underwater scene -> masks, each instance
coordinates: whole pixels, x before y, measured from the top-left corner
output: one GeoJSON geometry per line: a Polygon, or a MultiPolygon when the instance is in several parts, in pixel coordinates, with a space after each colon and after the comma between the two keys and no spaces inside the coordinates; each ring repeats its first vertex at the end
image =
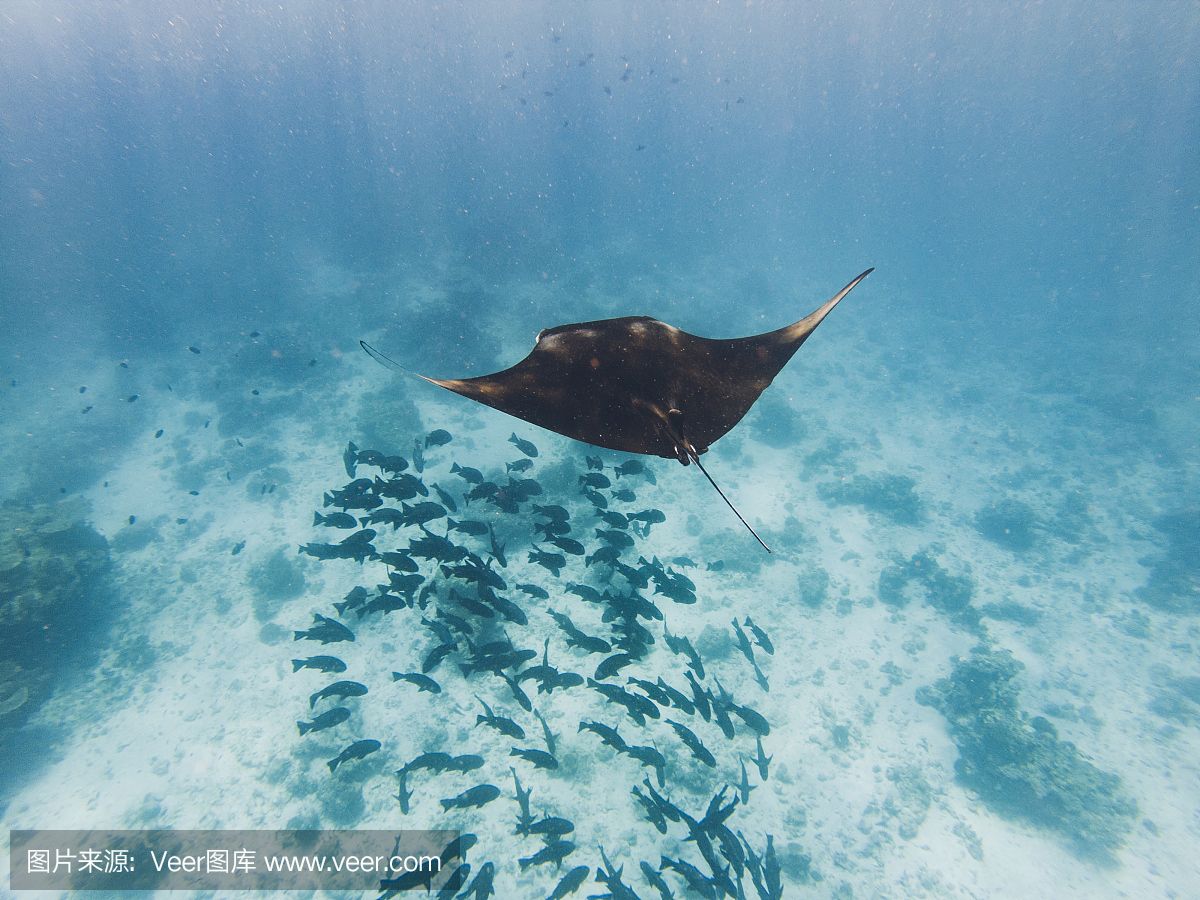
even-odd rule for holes
{"type": "Polygon", "coordinates": [[[55,882],[33,882],[32,831],[149,833],[180,856],[206,853],[187,833],[382,834],[396,852],[431,833],[438,872],[373,875],[364,884],[180,881],[146,867],[95,896],[779,898],[1200,897],[1200,9],[1189,3],[466,3],[10,0],[0,13],[0,896],[64,897],[94,886],[80,854],[55,882]]]}

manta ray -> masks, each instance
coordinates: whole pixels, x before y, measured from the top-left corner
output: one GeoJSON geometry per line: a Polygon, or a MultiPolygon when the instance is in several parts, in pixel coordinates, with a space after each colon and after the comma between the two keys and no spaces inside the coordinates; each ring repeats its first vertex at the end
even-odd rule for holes
{"type": "Polygon", "coordinates": [[[493,374],[463,379],[441,379],[413,373],[361,340],[359,345],[377,362],[562,435],[610,450],[675,459],[685,466],[693,461],[758,542],[771,551],[711,478],[699,457],[739,422],[792,356],[835,306],[874,269],[864,271],[808,316],[777,330],[742,338],[716,339],[697,336],[648,316],[631,316],[556,326],[539,332],[531,353],[513,366],[493,374]]]}

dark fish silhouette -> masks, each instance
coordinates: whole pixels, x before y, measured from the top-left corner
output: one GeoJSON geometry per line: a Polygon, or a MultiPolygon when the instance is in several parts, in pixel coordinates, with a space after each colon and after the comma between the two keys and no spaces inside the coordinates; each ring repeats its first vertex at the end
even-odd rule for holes
{"type": "Polygon", "coordinates": [[[570,870],[559,882],[549,896],[548,900],[560,900],[574,893],[583,883],[591,871],[589,867],[581,865],[570,870]]]}
{"type": "Polygon", "coordinates": [[[500,789],[490,784],[481,784],[464,791],[455,797],[440,800],[444,810],[448,810],[452,808],[466,809],[480,807],[494,800],[500,796],[500,789]]]}
{"type": "Polygon", "coordinates": [[[314,656],[306,658],[292,660],[294,673],[303,668],[314,669],[326,673],[338,673],[346,671],[347,667],[345,662],[334,656],[314,656]]]}
{"type": "Polygon", "coordinates": [[[296,721],[301,737],[311,731],[321,731],[335,726],[348,719],[351,715],[350,710],[344,707],[335,707],[317,716],[310,722],[296,721]]]}
{"type": "Polygon", "coordinates": [[[378,740],[359,740],[347,747],[333,759],[329,760],[327,764],[331,772],[335,771],[339,765],[350,760],[361,759],[379,750],[381,745],[378,740]]]}
{"type": "MultiPolygon", "coordinates": [[[[868,269],[807,317],[775,331],[738,339],[704,339],[647,316],[626,317],[557,326],[540,332],[531,354],[508,370],[467,379],[436,379],[421,375],[424,380],[554,432],[606,449],[675,459],[684,465],[695,462],[711,483],[699,457],[743,418],[758,397],[822,320],[872,269],[868,269]]],[[[408,371],[361,341],[366,353],[387,367],[408,371]]]]}
{"type": "Polygon", "coordinates": [[[435,694],[441,693],[441,686],[432,678],[427,675],[420,673],[414,673],[392,672],[393,681],[404,681],[414,685],[422,692],[429,692],[435,694]]]}
{"type": "Polygon", "coordinates": [[[339,681],[328,686],[310,696],[310,709],[314,708],[319,700],[334,696],[339,699],[344,699],[350,697],[362,696],[368,693],[367,687],[359,682],[349,681],[339,681]]]}

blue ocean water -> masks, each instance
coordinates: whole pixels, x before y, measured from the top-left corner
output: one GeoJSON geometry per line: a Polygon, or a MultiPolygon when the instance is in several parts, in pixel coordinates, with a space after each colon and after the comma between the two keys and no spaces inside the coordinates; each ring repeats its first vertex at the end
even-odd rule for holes
{"type": "Polygon", "coordinates": [[[546,897],[575,866],[589,867],[583,892],[659,896],[650,868],[679,896],[718,892],[786,896],[1187,896],[1198,892],[1200,509],[1196,434],[1200,433],[1200,16],[1191,4],[498,4],[13,2],[0,11],[0,442],[0,817],[7,828],[457,828],[477,835],[471,877],[493,862],[498,897],[546,897]],[[798,320],[873,265],[737,427],[704,455],[705,466],[775,553],[765,555],[697,472],[661,458],[618,478],[629,455],[595,450],[375,365],[358,347],[363,338],[414,371],[443,378],[483,375],[519,362],[544,327],[643,314],[709,338],[754,335],[798,320]],[[336,609],[355,588],[404,596],[383,560],[319,559],[296,548],[346,537],[312,518],[353,476],[400,482],[401,472],[343,456],[348,444],[404,461],[448,517],[396,527],[375,520],[375,551],[410,554],[412,541],[446,536],[505,582],[481,614],[455,599],[482,589],[451,560],[417,556],[411,608],[336,609]],[[569,640],[559,616],[631,658],[609,679],[655,710],[649,721],[587,684],[538,691],[538,663],[589,677],[604,658],[569,640]],[[298,735],[312,693],[340,678],[368,686],[336,728],[298,735]],[[516,779],[533,793],[533,813],[574,823],[563,864],[526,860],[558,838],[519,833],[516,779]],[[479,771],[395,775],[424,751],[483,756],[479,771]],[[663,754],[665,771],[599,741],[582,722],[618,727],[627,744],[663,754]],[[317,613],[350,626],[354,643],[294,641],[317,613]],[[676,806],[699,822],[720,790],[739,803],[724,826],[656,819],[676,806]],[[495,641],[535,653],[512,667],[463,673],[495,641]],[[449,644],[434,694],[394,680],[449,644]],[[477,695],[524,727],[525,744],[476,723],[477,695]],[[708,718],[654,691],[659,678],[694,700],[685,672],[714,706],[708,718]],[[558,769],[545,770],[510,750],[549,747],[535,708],[556,740],[558,769]],[[481,783],[502,793],[476,810],[439,804],[481,783]],[[292,669],[293,657],[342,658],[346,675],[292,669]],[[331,769],[326,763],[355,740],[379,740],[379,750],[331,769]],[[533,504],[566,510],[571,529],[556,534],[533,504]],[[475,469],[502,494],[488,498],[451,467],[475,469]],[[668,719],[698,736],[709,766],[668,719]],[[464,620],[449,643],[434,622],[464,620]],[[591,557],[607,546],[623,568],[591,557]]]}

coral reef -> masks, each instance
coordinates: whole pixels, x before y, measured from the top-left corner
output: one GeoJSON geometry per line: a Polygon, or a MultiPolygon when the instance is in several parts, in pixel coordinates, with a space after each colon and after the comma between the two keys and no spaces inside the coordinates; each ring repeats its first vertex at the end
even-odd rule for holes
{"type": "Polygon", "coordinates": [[[977,793],[995,811],[1054,830],[1068,837],[1079,851],[1102,857],[1120,847],[1138,812],[1135,802],[1123,791],[1118,776],[1100,770],[1080,754],[1072,743],[1059,740],[1054,726],[1043,717],[1031,717],[1019,708],[1016,677],[1023,667],[1009,652],[980,645],[965,659],[956,659],[950,676],[917,691],[917,701],[938,710],[947,720],[951,735],[960,752],[955,768],[960,781],[977,793]]]}
{"type": "Polygon", "coordinates": [[[952,575],[941,566],[934,555],[936,546],[917,552],[909,560],[899,560],[883,569],[880,575],[878,591],[881,601],[891,606],[903,606],[912,600],[922,600],[960,624],[973,628],[979,624],[980,612],[971,605],[975,585],[969,574],[952,575]]]}
{"type": "Polygon", "coordinates": [[[1038,524],[1032,508],[1024,502],[1005,498],[982,509],[975,515],[975,525],[978,532],[987,539],[1015,553],[1021,553],[1029,550],[1034,546],[1038,524]]]}
{"type": "Polygon", "coordinates": [[[1142,601],[1161,610],[1178,613],[1194,613],[1200,610],[1200,510],[1193,509],[1158,517],[1153,525],[1167,539],[1167,548],[1157,557],[1141,561],[1150,566],[1150,573],[1145,584],[1137,590],[1136,595],[1142,601]]]}
{"type": "Polygon", "coordinates": [[[818,608],[824,603],[828,595],[830,579],[826,570],[815,565],[808,568],[799,575],[797,584],[799,601],[812,608],[818,608]]]}
{"type": "Polygon", "coordinates": [[[875,476],[857,475],[847,481],[829,482],[818,485],[817,494],[827,503],[833,505],[859,505],[870,511],[878,513],[898,524],[915,524],[921,520],[924,506],[915,491],[915,482],[912,477],[883,473],[875,476]]]}
{"type": "Polygon", "coordinates": [[[102,595],[111,563],[106,539],[84,521],[88,509],[80,498],[72,498],[56,503],[42,503],[31,506],[9,502],[0,506],[0,700],[0,716],[7,716],[44,697],[49,687],[60,648],[79,638],[73,624],[88,613],[90,603],[102,595]]]}
{"type": "Polygon", "coordinates": [[[778,449],[786,449],[795,446],[805,438],[807,430],[804,422],[782,393],[767,391],[760,398],[755,406],[753,425],[755,439],[766,446],[778,449]]]}

